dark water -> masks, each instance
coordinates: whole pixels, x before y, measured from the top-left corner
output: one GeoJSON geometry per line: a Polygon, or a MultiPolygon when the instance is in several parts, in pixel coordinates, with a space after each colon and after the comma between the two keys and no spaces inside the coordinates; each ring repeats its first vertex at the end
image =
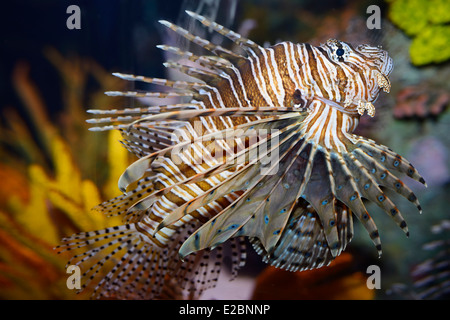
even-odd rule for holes
{"type": "Polygon", "coordinates": [[[39,84],[45,99],[52,108],[56,108],[60,103],[57,72],[43,55],[44,48],[53,47],[64,55],[76,54],[82,57],[91,57],[106,69],[127,72],[135,71],[137,64],[140,72],[162,76],[163,69],[160,63],[155,63],[155,57],[161,61],[160,51],[154,47],[162,41],[157,19],[176,20],[182,0],[160,1],[93,0],[77,1],[55,0],[34,1],[29,0],[3,2],[0,12],[0,93],[3,105],[16,105],[17,97],[12,93],[11,74],[13,66],[19,61],[26,61],[32,66],[31,71],[32,78],[39,84]],[[70,5],[77,5],[81,11],[81,29],[67,29],[66,22],[71,14],[65,12],[70,5]]]}

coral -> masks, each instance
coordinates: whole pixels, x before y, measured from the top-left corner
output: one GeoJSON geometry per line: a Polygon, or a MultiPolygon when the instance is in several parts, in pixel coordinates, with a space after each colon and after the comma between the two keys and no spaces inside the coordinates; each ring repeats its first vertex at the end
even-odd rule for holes
{"type": "Polygon", "coordinates": [[[428,17],[429,21],[436,24],[441,23],[446,23],[450,22],[450,2],[447,0],[429,0],[428,13],[428,17]]]}
{"type": "Polygon", "coordinates": [[[424,65],[431,63],[440,63],[450,59],[450,48],[448,44],[450,43],[450,26],[446,25],[431,25],[426,27],[414,38],[410,47],[410,55],[412,63],[417,66],[424,65]]]}
{"type": "Polygon", "coordinates": [[[393,111],[394,117],[399,118],[412,117],[423,118],[430,117],[435,117],[444,112],[450,101],[450,94],[445,90],[432,87],[422,84],[419,86],[408,86],[399,91],[396,97],[396,104],[393,111]]]}
{"type": "Polygon", "coordinates": [[[279,300],[344,300],[348,299],[363,300],[370,300],[374,298],[374,291],[368,288],[366,284],[367,278],[362,272],[355,272],[351,269],[355,261],[351,254],[345,252],[335,259],[329,266],[311,270],[298,272],[294,272],[278,269],[272,266],[268,267],[258,276],[252,299],[259,300],[275,299],[279,300]]]}
{"type": "Polygon", "coordinates": [[[445,23],[450,22],[450,2],[446,0],[431,0],[427,1],[417,0],[391,0],[388,15],[391,21],[404,31],[407,35],[413,38],[410,48],[410,57],[413,64],[419,66],[434,63],[440,63],[450,59],[450,49],[448,45],[450,41],[450,26],[445,23]]]}
{"type": "Polygon", "coordinates": [[[428,7],[425,1],[419,0],[393,0],[389,8],[389,12],[388,15],[391,21],[395,23],[398,27],[405,31],[406,35],[413,36],[417,34],[425,28],[428,22],[428,7]]]}

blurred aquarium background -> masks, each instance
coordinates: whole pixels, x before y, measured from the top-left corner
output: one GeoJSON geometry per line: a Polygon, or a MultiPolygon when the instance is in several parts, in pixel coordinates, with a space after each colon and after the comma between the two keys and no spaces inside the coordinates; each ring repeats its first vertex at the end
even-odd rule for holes
{"type": "MultiPolygon", "coordinates": [[[[409,238],[377,207],[370,203],[368,208],[378,225],[383,246],[381,259],[359,222],[355,222],[355,237],[346,251],[328,267],[317,270],[293,273],[266,267],[249,247],[247,264],[236,280],[229,282],[225,273],[216,288],[205,292],[200,299],[447,299],[450,291],[450,153],[450,89],[450,0],[340,0],[336,1],[296,0],[69,0],[19,0],[2,3],[0,17],[0,299],[86,299],[90,297],[67,289],[66,256],[56,254],[53,249],[62,237],[81,231],[89,231],[119,224],[117,220],[105,217],[90,209],[99,203],[119,194],[116,180],[133,159],[120,144],[118,132],[88,132],[86,109],[133,107],[134,101],[104,95],[105,91],[133,89],[136,84],[126,82],[112,76],[113,71],[158,77],[179,77],[175,74],[168,75],[162,64],[166,58],[156,45],[174,43],[186,48],[187,44],[166,31],[156,22],[160,19],[173,21],[216,42],[221,40],[188,20],[183,10],[189,9],[205,15],[261,44],[270,45],[281,41],[306,42],[317,45],[329,38],[337,38],[354,44],[366,43],[383,46],[394,59],[391,94],[382,94],[376,105],[377,113],[374,119],[363,116],[358,132],[388,146],[412,162],[428,183],[428,189],[409,179],[404,180],[418,196],[423,208],[422,215],[405,199],[392,195],[407,220],[410,232],[409,238]],[[81,29],[67,29],[66,22],[70,15],[66,10],[71,5],[78,5],[81,11],[81,29]],[[366,10],[371,4],[379,7],[382,19],[380,29],[367,29],[366,21],[373,13],[366,10]],[[369,289],[365,283],[372,273],[366,270],[371,265],[379,266],[381,274],[381,289],[369,289]]],[[[170,299],[186,299],[175,285],[161,298],[170,299]]]]}

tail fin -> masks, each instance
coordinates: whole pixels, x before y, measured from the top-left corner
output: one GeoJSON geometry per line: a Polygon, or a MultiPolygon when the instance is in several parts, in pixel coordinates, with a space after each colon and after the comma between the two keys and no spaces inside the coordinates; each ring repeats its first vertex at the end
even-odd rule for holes
{"type": "MultiPolygon", "coordinates": [[[[219,276],[222,264],[222,246],[213,251],[204,250],[189,256],[183,262],[179,260],[177,252],[180,246],[192,231],[195,224],[187,224],[177,229],[168,246],[161,247],[144,233],[142,223],[133,223],[96,231],[79,233],[62,240],[62,244],[56,248],[59,254],[70,250],[73,255],[67,264],[79,266],[82,273],[81,277],[83,282],[80,291],[89,291],[95,299],[151,299],[160,298],[167,287],[173,287],[182,292],[189,292],[190,297],[197,297],[205,290],[215,286],[219,276]]],[[[232,271],[234,275],[245,262],[245,244],[237,239],[232,245],[236,257],[233,261],[232,271]]]]}
{"type": "Polygon", "coordinates": [[[68,262],[81,268],[83,284],[80,291],[87,290],[92,293],[94,298],[114,298],[121,299],[127,297],[133,292],[133,298],[149,298],[160,292],[163,285],[160,272],[168,262],[162,259],[162,251],[140,238],[135,224],[129,224],[90,232],[82,232],[62,240],[62,244],[57,248],[58,252],[72,251],[74,255],[68,262]],[[148,289],[151,285],[152,290],[149,296],[148,289]],[[155,262],[154,266],[148,267],[155,262]]]}

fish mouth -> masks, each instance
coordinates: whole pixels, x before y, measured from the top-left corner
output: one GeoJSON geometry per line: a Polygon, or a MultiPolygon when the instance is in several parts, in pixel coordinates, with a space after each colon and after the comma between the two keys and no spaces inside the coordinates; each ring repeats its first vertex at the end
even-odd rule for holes
{"type": "Polygon", "coordinates": [[[314,98],[330,106],[338,111],[351,116],[356,116],[360,114],[358,111],[358,103],[352,102],[343,103],[345,102],[339,102],[322,97],[318,96],[315,96],[314,98]]]}
{"type": "MultiPolygon", "coordinates": [[[[314,96],[314,98],[330,106],[336,110],[347,115],[352,116],[363,115],[366,110],[368,115],[372,117],[375,115],[375,108],[371,102],[361,100],[357,100],[345,101],[346,102],[332,100],[324,97],[318,96],[314,96]]],[[[380,69],[375,69],[373,74],[377,85],[380,90],[382,89],[385,93],[389,93],[391,88],[391,83],[388,76],[392,70],[392,67],[389,67],[389,60],[387,63],[388,67],[384,68],[382,72],[380,69]],[[384,73],[384,71],[388,73],[384,73]]],[[[392,61],[388,55],[387,58],[392,61]]]]}

